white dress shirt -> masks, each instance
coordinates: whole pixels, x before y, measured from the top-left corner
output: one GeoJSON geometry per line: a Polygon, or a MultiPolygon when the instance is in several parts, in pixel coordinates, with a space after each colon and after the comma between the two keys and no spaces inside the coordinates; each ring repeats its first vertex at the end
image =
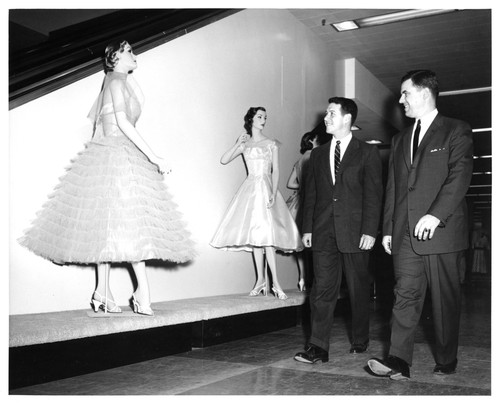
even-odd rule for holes
{"type": "MultiPolygon", "coordinates": [[[[419,136],[419,146],[422,141],[422,140],[428,129],[437,115],[439,110],[435,109],[420,118],[419,117],[420,121],[421,128],[419,136]]],[[[410,145],[413,145],[413,139],[416,126],[418,120],[415,120],[412,136],[411,140],[410,145]]],[[[413,163],[413,152],[411,148],[410,152],[411,156],[411,160],[413,163]]]]}
{"type": "MultiPolygon", "coordinates": [[[[333,183],[334,185],[335,183],[335,150],[336,144],[338,140],[333,136],[332,138],[330,152],[330,162],[331,172],[333,183]]],[[[340,161],[342,161],[345,152],[352,138],[352,132],[350,132],[347,136],[341,139],[340,140],[340,161]]]]}

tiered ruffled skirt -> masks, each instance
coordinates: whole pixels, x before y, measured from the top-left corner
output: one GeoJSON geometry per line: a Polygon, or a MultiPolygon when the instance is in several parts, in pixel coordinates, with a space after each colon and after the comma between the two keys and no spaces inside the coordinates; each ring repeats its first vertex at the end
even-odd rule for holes
{"type": "Polygon", "coordinates": [[[177,209],[157,168],[146,157],[127,137],[106,137],[98,142],[89,142],[84,150],[74,159],[52,194],[39,212],[31,227],[19,241],[24,246],[38,255],[57,263],[83,263],[132,262],[154,259],[182,263],[191,260],[194,256],[193,244],[177,209]]]}

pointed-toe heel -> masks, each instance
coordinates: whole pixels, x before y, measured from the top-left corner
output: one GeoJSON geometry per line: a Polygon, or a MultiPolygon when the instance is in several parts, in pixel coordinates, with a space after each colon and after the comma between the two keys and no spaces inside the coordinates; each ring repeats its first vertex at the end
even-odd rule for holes
{"type": "Polygon", "coordinates": [[[264,296],[267,296],[267,284],[265,281],[264,283],[260,285],[255,287],[249,294],[249,296],[258,296],[262,292],[264,296]]]}
{"type": "Polygon", "coordinates": [[[154,316],[154,313],[150,306],[141,305],[136,299],[134,293],[132,296],[132,301],[134,309],[134,312],[140,314],[150,316],[154,316]]]}
{"type": "Polygon", "coordinates": [[[281,300],[285,300],[288,299],[287,295],[281,290],[275,287],[272,287],[272,290],[276,297],[281,300]]]}
{"type": "Polygon", "coordinates": [[[96,313],[101,309],[106,312],[113,313],[121,313],[122,311],[120,307],[112,300],[108,298],[102,296],[99,292],[95,291],[92,297],[91,302],[91,306],[96,313]]]}

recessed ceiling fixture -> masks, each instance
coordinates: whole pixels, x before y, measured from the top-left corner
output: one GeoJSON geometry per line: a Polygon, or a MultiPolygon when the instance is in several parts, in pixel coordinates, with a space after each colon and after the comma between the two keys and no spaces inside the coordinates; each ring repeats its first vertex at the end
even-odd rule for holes
{"type": "Polygon", "coordinates": [[[374,26],[409,20],[426,17],[458,11],[458,9],[413,9],[392,13],[352,20],[350,20],[329,24],[335,29],[340,32],[345,31],[374,26]]]}
{"type": "Polygon", "coordinates": [[[331,26],[335,28],[336,30],[340,32],[344,31],[353,30],[360,28],[354,20],[349,20],[345,21],[331,24],[331,26]]]}
{"type": "Polygon", "coordinates": [[[362,129],[360,127],[356,125],[352,125],[351,127],[351,131],[355,131],[360,130],[362,129]]]}
{"type": "Polygon", "coordinates": [[[373,139],[365,141],[366,143],[371,144],[377,145],[378,144],[382,144],[383,142],[381,140],[377,139],[373,139]]]}

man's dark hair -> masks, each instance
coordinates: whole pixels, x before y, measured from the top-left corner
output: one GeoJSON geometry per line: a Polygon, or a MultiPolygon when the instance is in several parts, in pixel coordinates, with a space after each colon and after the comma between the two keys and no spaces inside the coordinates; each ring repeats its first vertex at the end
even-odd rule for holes
{"type": "Polygon", "coordinates": [[[439,85],[436,74],[432,71],[428,70],[414,70],[408,72],[401,78],[401,84],[409,79],[411,79],[414,85],[415,86],[421,88],[428,88],[436,101],[439,94],[439,85]]]}
{"type": "Polygon", "coordinates": [[[332,97],[327,101],[331,104],[332,103],[340,105],[343,115],[350,114],[351,116],[351,125],[353,125],[356,120],[357,116],[358,110],[356,103],[352,100],[347,98],[341,97],[332,97]]]}

